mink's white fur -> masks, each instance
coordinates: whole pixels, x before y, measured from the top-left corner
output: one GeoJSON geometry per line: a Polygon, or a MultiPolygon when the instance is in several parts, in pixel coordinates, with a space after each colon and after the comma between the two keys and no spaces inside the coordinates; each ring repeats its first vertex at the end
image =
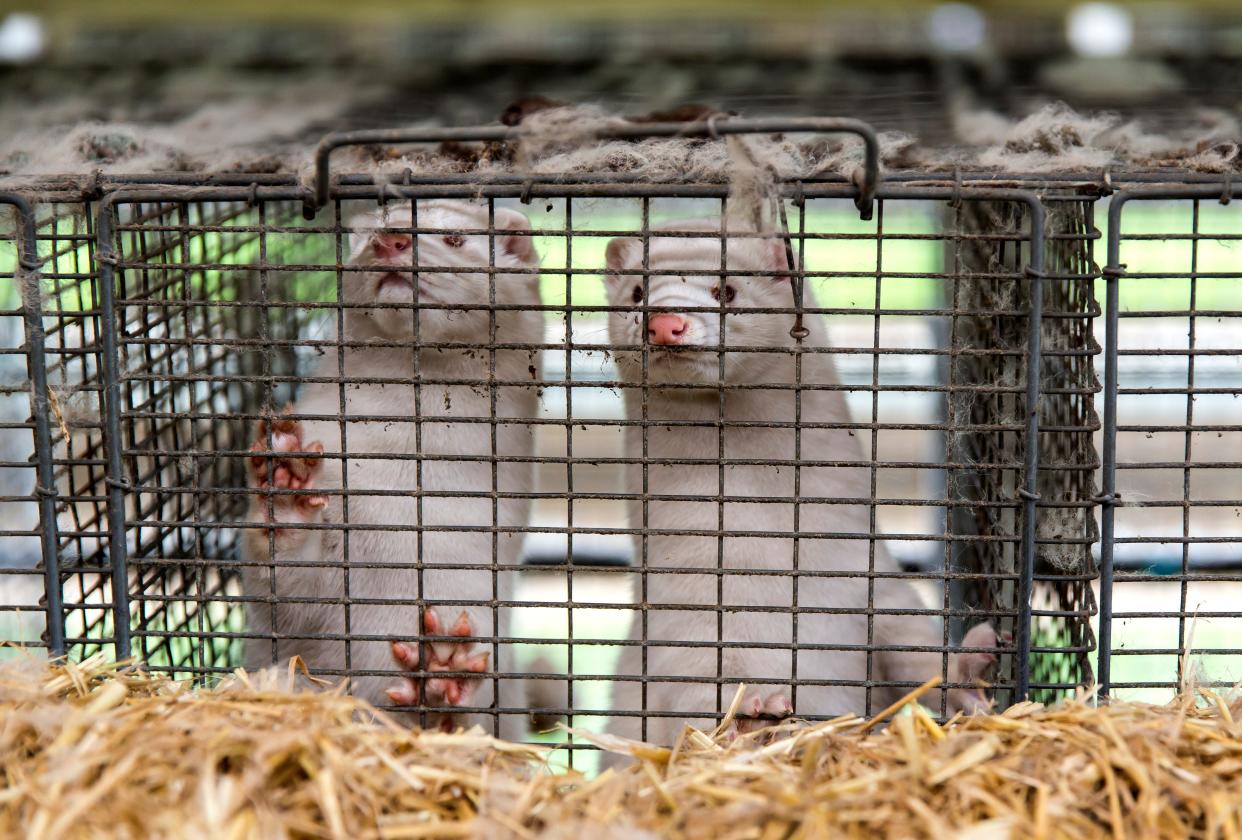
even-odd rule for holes
{"type": "MultiPolygon", "coordinates": [[[[635,558],[645,558],[647,614],[636,616],[618,677],[705,677],[707,682],[648,682],[644,702],[640,680],[613,682],[613,707],[668,715],[648,718],[646,737],[657,743],[672,744],[684,724],[712,725],[693,713],[728,707],[739,682],[749,684],[741,714],[809,716],[868,712],[866,680],[920,683],[942,672],[941,653],[879,650],[868,659],[867,646],[944,646],[940,620],[930,615],[877,616],[868,630],[869,586],[877,609],[926,610],[913,586],[898,578],[832,577],[822,573],[894,573],[899,570],[880,542],[870,542],[870,469],[855,432],[815,426],[850,422],[843,391],[823,389],[839,383],[832,355],[815,351],[829,346],[824,318],[806,314],[805,353],[795,353],[792,314],[763,314],[747,309],[793,306],[788,277],[727,275],[686,275],[687,270],[721,271],[720,219],[670,222],[649,238],[646,259],[651,274],[644,298],[642,275],[620,273],[644,266],[644,245],[638,238],[614,238],[606,249],[610,305],[629,308],[610,313],[610,340],[615,347],[623,381],[643,383],[643,300],[650,314],[675,313],[688,319],[683,343],[671,349],[651,344],[646,351],[646,410],[641,386],[626,388],[627,417],[650,425],[627,427],[627,457],[702,462],[629,466],[626,492],[649,496],[630,505],[630,525],[649,532],[636,538],[635,558]],[[658,235],[669,231],[702,232],[686,239],[658,235]],[[801,645],[847,645],[845,650],[802,649],[801,645]],[[720,637],[724,647],[685,647],[684,642],[713,643],[720,637]],[[747,501],[716,502],[719,495],[765,500],[747,501]],[[720,332],[723,319],[726,339],[722,368],[720,332]],[[795,625],[797,650],[795,675],[791,655],[795,625]],[[801,397],[792,389],[800,363],[801,397]],[[721,391],[720,382],[751,387],[721,391]],[[661,605],[688,605],[707,608],[678,610],[661,605]],[[829,465],[795,466],[796,462],[833,462],[829,465]],[[798,545],[789,537],[765,535],[797,532],[798,545]],[[646,670],[638,642],[646,640],[646,670]],[[827,498],[850,500],[845,503],[816,503],[827,498]],[[799,443],[791,426],[802,423],[799,443]]],[[[787,264],[781,240],[728,237],[728,272],[784,270],[787,264]]],[[[995,660],[990,653],[949,655],[949,681],[975,679],[995,660]]],[[[979,690],[955,689],[948,692],[948,709],[975,709],[986,704],[979,690]]],[[[876,712],[909,688],[875,687],[868,706],[876,712]]],[[[638,718],[613,716],[608,729],[615,734],[640,737],[638,718]]],[[[979,625],[964,644],[992,648],[997,639],[990,625],[979,625]]],[[[923,702],[939,709],[940,693],[932,691],[923,702]]]]}
{"type": "MultiPolygon", "coordinates": [[[[394,261],[377,257],[377,238],[387,229],[412,228],[409,204],[353,219],[348,263],[375,269],[342,273],[344,303],[406,304],[403,308],[354,308],[344,311],[344,338],[363,345],[327,349],[313,375],[330,381],[306,383],[291,411],[301,429],[260,428],[255,447],[282,450],[323,450],[323,458],[288,462],[291,471],[310,474],[304,489],[324,494],[309,504],[295,496],[256,492],[251,498],[250,522],[267,523],[270,497],[277,522],[301,522],[328,528],[271,530],[246,528],[244,585],[251,638],[244,647],[247,667],[261,667],[299,655],[312,670],[351,671],[353,691],[375,704],[388,703],[385,690],[401,679],[391,642],[403,640],[419,650],[419,597],[437,610],[445,634],[464,609],[476,637],[505,632],[506,614],[485,604],[510,598],[523,535],[504,530],[527,525],[530,501],[510,495],[530,492],[533,480],[531,464],[491,460],[532,455],[532,427],[519,422],[536,416],[535,350],[495,350],[495,380],[532,384],[494,388],[494,427],[490,369],[491,317],[485,308],[412,308],[416,275],[420,304],[486,307],[489,302],[489,251],[494,251],[496,304],[535,307],[539,302],[537,273],[504,273],[539,268],[525,215],[496,207],[494,244],[488,242],[488,208],[459,201],[419,202],[416,227],[476,233],[419,233],[415,249],[407,232],[400,266],[427,266],[417,272],[388,270],[394,261]],[[458,342],[475,346],[459,349],[414,348],[419,343],[458,342]],[[353,637],[347,653],[343,641],[299,638],[324,634],[353,637]],[[477,268],[463,273],[435,271],[435,267],[477,268]],[[419,523],[423,571],[408,568],[420,559],[419,523]],[[352,599],[348,614],[337,599],[352,599]],[[436,568],[449,563],[479,568],[436,568]],[[492,573],[492,554],[503,570],[492,573]],[[418,491],[424,491],[420,519],[418,491]]],[[[495,343],[537,344],[543,340],[544,320],[539,310],[495,310],[495,343]]],[[[495,701],[492,678],[472,679],[473,694],[459,705],[487,707],[495,701]]],[[[501,706],[523,707],[520,681],[501,681],[501,706]]],[[[491,716],[458,714],[448,721],[492,729],[491,716]]],[[[258,456],[252,459],[252,486],[263,486],[268,468],[258,456]]],[[[509,670],[511,658],[503,645],[486,670],[509,670]]],[[[513,738],[523,734],[506,716],[501,727],[513,738]]],[[[442,641],[437,649],[447,658],[456,644],[442,641]]],[[[492,645],[479,641],[473,651],[491,651],[492,645]]]]}

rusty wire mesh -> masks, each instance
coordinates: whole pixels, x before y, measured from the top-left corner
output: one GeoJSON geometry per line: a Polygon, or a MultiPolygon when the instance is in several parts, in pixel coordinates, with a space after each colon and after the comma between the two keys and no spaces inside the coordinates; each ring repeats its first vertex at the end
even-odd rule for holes
{"type": "MultiPolygon", "coordinates": [[[[52,400],[59,621],[71,656],[116,645],[118,615],[125,615],[131,649],[154,669],[207,680],[239,664],[248,630],[238,544],[249,503],[245,459],[260,418],[300,398],[322,357],[343,350],[331,328],[341,316],[351,218],[376,206],[376,192],[361,186],[336,199],[315,221],[302,220],[296,190],[274,187],[207,199],[187,187],[110,204],[103,261],[95,221],[100,204],[69,194],[37,205],[44,357],[52,400]],[[101,394],[108,377],[101,333],[108,318],[115,333],[119,474],[112,475],[101,394]],[[110,537],[126,545],[125,598],[116,598],[110,537]],[[101,264],[113,279],[110,309],[101,297],[101,264]]],[[[860,541],[894,554],[945,631],[937,644],[943,676],[967,626],[985,618],[1012,635],[1020,618],[1027,350],[1030,326],[1030,220],[1027,206],[1001,199],[956,202],[945,212],[947,192],[881,198],[874,222],[859,223],[844,191],[827,188],[787,204],[791,243],[804,257],[808,315],[827,319],[841,384],[801,383],[801,389],[845,393],[871,491],[860,541]]],[[[670,681],[711,686],[714,702],[684,712],[708,719],[723,714],[729,681],[719,670],[729,646],[722,622],[730,604],[687,605],[657,595],[676,573],[642,551],[653,530],[626,516],[622,472],[627,461],[649,470],[660,462],[621,445],[628,426],[619,395],[627,387],[610,363],[599,288],[603,242],[622,232],[647,240],[659,219],[718,215],[728,207],[725,191],[587,186],[577,190],[549,185],[523,206],[521,185],[497,189],[481,206],[519,208],[531,217],[542,263],[544,338],[522,349],[534,354],[530,380],[512,385],[537,391],[540,411],[525,420],[536,440],[530,523],[489,528],[525,539],[528,564],[512,602],[493,595],[482,606],[521,612],[525,623],[503,635],[496,620],[477,642],[495,652],[509,646],[515,676],[539,668],[554,692],[542,711],[584,721],[608,715],[609,650],[657,647],[642,634],[627,643],[623,625],[681,605],[711,626],[703,645],[718,652],[714,674],[641,673],[641,689],[670,681]],[[632,577],[635,598],[618,595],[632,577]]],[[[1051,699],[1093,679],[1098,492],[1096,339],[1100,326],[1094,194],[1061,188],[1043,196],[1048,222],[1041,320],[1040,443],[1029,688],[1036,699],[1051,699]]],[[[1231,542],[1229,523],[1213,518],[1206,539],[1195,519],[1202,510],[1233,511],[1237,503],[1216,487],[1202,501],[1188,488],[1180,496],[1182,557],[1174,576],[1122,572],[1117,584],[1179,580],[1178,608],[1129,610],[1125,617],[1175,620],[1177,644],[1143,649],[1150,656],[1185,652],[1196,611],[1191,591],[1205,581],[1192,549],[1231,542]]],[[[4,638],[38,646],[45,631],[40,568],[6,551],[0,611],[4,638]]],[[[32,420],[18,408],[4,428],[14,440],[4,537],[31,547],[33,476],[32,420]]],[[[1193,476],[1234,467],[1213,455],[1192,457],[1189,442],[1183,458],[1131,464],[1137,470],[1174,468],[1191,489],[1193,476]]],[[[875,712],[890,685],[870,664],[881,648],[869,628],[865,672],[851,683],[875,712]]],[[[1126,423],[1120,433],[1230,434],[1231,423],[1126,423]]],[[[1227,301],[1204,314],[1193,299],[1149,315],[1180,324],[1234,316],[1227,301]]],[[[1194,251],[1237,238],[1226,229],[1202,230],[1196,201],[1193,229],[1181,235],[1194,251]]],[[[1005,652],[993,694],[1002,703],[1017,696],[1017,658],[1005,652]]],[[[419,553],[423,530],[411,524],[409,558],[384,558],[416,575],[435,563],[419,553]]],[[[1221,398],[1236,386],[1204,384],[1202,377],[1174,389],[1191,404],[1199,392],[1221,398]]],[[[812,628],[816,605],[793,602],[770,613],[812,628]]],[[[33,356],[26,336],[6,336],[6,358],[22,366],[33,356]]],[[[833,676],[795,671],[784,680],[805,692],[833,682],[833,676]]],[[[812,652],[835,641],[800,635],[770,648],[812,652]]],[[[351,644],[345,598],[328,596],[322,605],[343,615],[334,637],[351,644]]],[[[4,317],[21,317],[17,265],[1,278],[12,290],[4,317]]],[[[498,564],[494,551],[470,566],[497,579],[518,571],[498,564]]],[[[526,715],[498,693],[479,713],[526,715]]],[[[17,374],[5,379],[6,406],[26,402],[17,374]]],[[[376,524],[350,521],[331,526],[356,541],[376,524]]],[[[1212,331],[1215,364],[1230,365],[1229,340],[1212,331]]],[[[1135,687],[1170,686],[1181,674],[1160,672],[1135,687]]],[[[642,723],[661,714],[641,703],[627,712],[642,723]]],[[[874,621],[878,605],[864,601],[848,610],[874,621]]],[[[1238,279],[1227,267],[1211,275],[1216,288],[1238,279]]],[[[722,519],[711,540],[745,529],[722,519]]],[[[494,355],[497,343],[483,334],[474,349],[494,355]]],[[[17,255],[16,215],[3,241],[17,255]]],[[[1173,276],[1200,285],[1200,267],[1173,276]]],[[[1155,220],[1139,242],[1166,235],[1155,220]]],[[[1193,361],[1204,353],[1192,344],[1178,355],[1193,361]]],[[[495,372],[472,385],[495,390],[495,372]]],[[[802,468],[826,455],[802,451],[802,468]]],[[[489,262],[492,284],[508,279],[489,262]]],[[[733,578],[717,560],[716,581],[733,578]]],[[[492,488],[493,499],[523,494],[492,488]]],[[[411,353],[436,351],[407,340],[411,353]]]]}

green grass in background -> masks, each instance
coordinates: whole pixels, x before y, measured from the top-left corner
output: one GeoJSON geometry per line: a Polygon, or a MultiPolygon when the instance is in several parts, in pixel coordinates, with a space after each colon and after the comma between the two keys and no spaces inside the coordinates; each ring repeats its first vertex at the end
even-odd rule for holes
{"type": "MultiPolygon", "coordinates": [[[[938,241],[890,239],[880,242],[865,240],[806,240],[805,263],[814,271],[877,272],[920,275],[940,271],[944,244],[938,241]]],[[[1195,297],[1198,309],[1242,309],[1242,242],[1207,239],[1197,244],[1197,270],[1206,273],[1233,273],[1228,279],[1199,278],[1195,297]]],[[[572,247],[574,270],[602,270],[607,237],[586,235],[589,231],[637,230],[641,224],[636,202],[614,200],[605,207],[588,206],[589,222],[577,219],[572,247]]],[[[1196,245],[1184,240],[1124,240],[1121,257],[1131,274],[1189,273],[1196,245]]],[[[1185,309],[1189,304],[1189,278],[1128,278],[1121,284],[1121,306],[1126,311],[1185,309]]],[[[1131,203],[1124,212],[1126,234],[1186,235],[1192,232],[1192,213],[1188,204],[1131,203]]],[[[869,308],[875,306],[875,277],[826,277],[808,281],[820,305],[826,308],[869,308]]],[[[943,280],[916,278],[881,277],[881,307],[888,309],[925,309],[939,302],[943,280]]],[[[877,222],[863,222],[846,202],[809,202],[807,214],[807,232],[875,235],[877,222]]],[[[545,305],[564,306],[567,299],[567,278],[555,270],[566,266],[570,247],[563,236],[535,237],[545,267],[541,289],[545,305]]],[[[245,268],[259,262],[259,239],[226,244],[219,238],[241,236],[235,233],[206,233],[195,239],[190,256],[245,268]]],[[[298,246],[269,240],[268,250],[288,265],[334,263],[335,245],[330,234],[279,234],[283,240],[297,240],[298,246]]],[[[885,234],[935,234],[939,229],[938,206],[925,203],[888,202],[884,220],[885,234]]],[[[312,301],[332,300],[336,277],[330,272],[302,273],[270,272],[269,285],[286,290],[284,299],[312,301]]],[[[1242,235],[1242,210],[1205,201],[1200,208],[1199,233],[1242,235]]],[[[230,269],[192,272],[195,295],[234,301],[237,287],[230,269]]],[[[579,275],[572,278],[572,298],[574,306],[604,306],[608,302],[599,276],[579,275]]],[[[48,273],[74,272],[89,264],[86,245],[60,255],[44,270],[48,273]]],[[[76,290],[66,284],[55,299],[45,301],[45,311],[75,312],[83,308],[76,290]]],[[[536,228],[564,226],[563,202],[556,201],[551,212],[528,211],[536,228]]],[[[0,241],[0,274],[11,274],[17,265],[12,241],[0,241]]],[[[1106,261],[1107,220],[1101,206],[1095,216],[1102,235],[1095,249],[1098,264],[1106,261]]],[[[19,304],[15,284],[6,282],[0,290],[0,307],[13,308],[19,304]]],[[[687,212],[688,216],[709,214],[711,202],[687,212]]],[[[1103,302],[1104,283],[1098,283],[1096,296],[1103,302]]],[[[575,213],[581,218],[583,202],[575,202],[575,213]]],[[[663,221],[653,209],[652,224],[663,221]]]]}
{"type": "MultiPolygon", "coordinates": [[[[1153,240],[1122,239],[1120,257],[1129,274],[1151,274],[1155,277],[1125,277],[1119,283],[1119,301],[1122,311],[1164,311],[1189,309],[1192,280],[1188,278],[1168,278],[1160,275],[1192,272],[1192,263],[1197,272],[1230,274],[1228,278],[1200,278],[1195,281],[1195,308],[1203,310],[1242,310],[1242,240],[1204,239],[1196,243],[1187,239],[1153,240]]],[[[1194,229],[1193,206],[1188,202],[1132,202],[1125,207],[1122,218],[1124,235],[1190,235],[1194,229]]],[[[1198,232],[1206,237],[1215,234],[1242,235],[1242,206],[1200,202],[1198,232]]],[[[1096,223],[1102,234],[1096,246],[1096,260],[1102,266],[1107,260],[1107,218],[1102,208],[1097,208],[1096,223]]],[[[1103,303],[1107,284],[1096,283],[1097,298],[1103,303]]]]}
{"type": "MultiPolygon", "coordinates": [[[[576,219],[572,244],[563,236],[536,237],[537,248],[543,258],[542,300],[545,305],[564,306],[571,291],[573,306],[607,306],[603,280],[598,276],[556,274],[557,268],[603,271],[608,237],[584,235],[585,231],[636,231],[641,229],[641,211],[637,202],[616,200],[605,208],[591,206],[589,227],[576,219]]],[[[890,239],[877,246],[876,240],[807,240],[803,259],[810,270],[828,272],[877,272],[877,254],[885,272],[920,274],[940,271],[943,244],[935,241],[890,239]]],[[[875,277],[826,277],[807,280],[819,306],[826,308],[873,308],[875,304],[875,277]]],[[[861,221],[849,202],[808,202],[806,232],[875,235],[877,223],[861,221]]],[[[881,307],[895,309],[927,309],[939,299],[941,281],[924,278],[882,278],[881,283],[881,307]]],[[[933,234],[937,229],[937,218],[929,206],[889,205],[884,219],[886,233],[933,234]]],[[[651,211],[651,226],[677,218],[709,217],[716,202],[701,202],[678,213],[651,211]]],[[[563,227],[564,210],[556,205],[551,213],[531,213],[534,227],[563,227]]],[[[575,202],[575,215],[580,214],[580,202],[575,202]]]]}
{"type": "MultiPolygon", "coordinates": [[[[1236,650],[1241,646],[1242,624],[1238,619],[1198,616],[1185,619],[1185,639],[1180,641],[1177,617],[1121,619],[1114,620],[1111,665],[1111,678],[1114,683],[1174,681],[1178,672],[1178,655],[1174,653],[1118,655],[1118,651],[1135,650],[1174,650],[1183,643],[1193,650],[1189,658],[1190,667],[1200,680],[1232,684],[1242,681],[1242,656],[1213,652],[1224,650],[1236,650]]],[[[1114,604],[1117,611],[1176,610],[1177,580],[1116,584],[1114,592],[1114,604]]],[[[1120,699],[1157,703],[1167,702],[1176,693],[1170,688],[1131,688],[1116,689],[1113,694],[1120,699]]],[[[1238,584],[1221,583],[1222,595],[1214,595],[1211,605],[1202,605],[1203,612],[1233,610],[1238,584]]],[[[1093,627],[1098,633],[1098,619],[1093,619],[1093,627]]],[[[1194,611],[1197,605],[1191,602],[1187,607],[1194,611]]],[[[1098,659],[1093,655],[1093,666],[1098,667],[1098,659]]]]}

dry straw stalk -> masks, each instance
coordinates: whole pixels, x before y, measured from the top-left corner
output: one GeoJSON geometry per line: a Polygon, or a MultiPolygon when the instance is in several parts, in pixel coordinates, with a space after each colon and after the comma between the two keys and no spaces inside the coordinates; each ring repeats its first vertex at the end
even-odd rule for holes
{"type": "Polygon", "coordinates": [[[1026,703],[999,714],[938,723],[912,703],[884,727],[852,715],[811,726],[793,723],[735,738],[726,724],[711,734],[688,730],[672,749],[596,737],[603,746],[642,757],[630,767],[592,777],[548,772],[541,749],[504,743],[478,733],[413,732],[338,690],[294,693],[278,685],[292,680],[238,676],[215,690],[201,690],[95,659],[52,666],[24,660],[0,668],[0,837],[372,838],[615,837],[753,838],[828,837],[1239,838],[1242,832],[1242,704],[1201,688],[1166,706],[1121,703],[1099,708],[1084,699],[1053,710],[1026,703]]]}

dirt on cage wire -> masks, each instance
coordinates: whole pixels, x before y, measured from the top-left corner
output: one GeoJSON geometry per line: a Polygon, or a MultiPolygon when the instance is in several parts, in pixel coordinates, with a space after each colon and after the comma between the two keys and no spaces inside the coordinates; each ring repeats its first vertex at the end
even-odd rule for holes
{"type": "MultiPolygon", "coordinates": [[[[208,105],[170,123],[79,121],[16,132],[0,144],[0,175],[12,178],[101,173],[224,172],[294,173],[309,179],[312,143],[307,130],[344,112],[350,97],[338,91],[318,91],[309,102],[308,85],[265,100],[244,99],[208,105]]],[[[889,170],[949,171],[960,166],[1001,172],[1041,172],[1098,170],[1109,167],[1146,169],[1172,167],[1204,172],[1230,172],[1242,169],[1242,114],[1217,108],[1188,111],[1176,130],[1158,132],[1113,113],[1082,113],[1054,101],[1016,119],[981,109],[954,106],[946,116],[958,144],[948,148],[928,145],[911,133],[884,130],[879,136],[882,164],[889,170]]],[[[591,104],[567,104],[531,97],[508,107],[499,117],[520,135],[514,140],[485,144],[447,143],[435,148],[374,147],[344,151],[337,169],[399,178],[405,173],[444,175],[467,172],[536,174],[620,173],[656,179],[727,180],[736,155],[724,144],[684,138],[655,138],[638,141],[596,141],[597,130],[628,123],[706,117],[714,109],[691,105],[655,114],[619,114],[591,104]],[[541,104],[513,124],[514,107],[532,100],[541,104]]],[[[862,160],[862,142],[854,138],[814,138],[770,135],[747,138],[749,153],[779,177],[851,176],[862,160]]]]}
{"type": "Polygon", "coordinates": [[[545,748],[504,743],[477,731],[449,733],[409,730],[340,690],[292,693],[289,675],[240,673],[210,691],[119,667],[100,658],[50,666],[22,656],[0,667],[0,835],[10,837],[225,837],[442,838],[615,837],[758,838],[828,836],[927,837],[1239,837],[1242,826],[1242,701],[1191,687],[1166,707],[1123,702],[1101,707],[1083,698],[1052,710],[1027,702],[998,715],[957,718],[941,726],[913,701],[869,719],[850,716],[812,725],[795,722],[733,738],[727,717],[713,733],[687,729],[672,750],[592,735],[601,747],[637,757],[631,766],[592,777],[548,770],[545,748]]]}

